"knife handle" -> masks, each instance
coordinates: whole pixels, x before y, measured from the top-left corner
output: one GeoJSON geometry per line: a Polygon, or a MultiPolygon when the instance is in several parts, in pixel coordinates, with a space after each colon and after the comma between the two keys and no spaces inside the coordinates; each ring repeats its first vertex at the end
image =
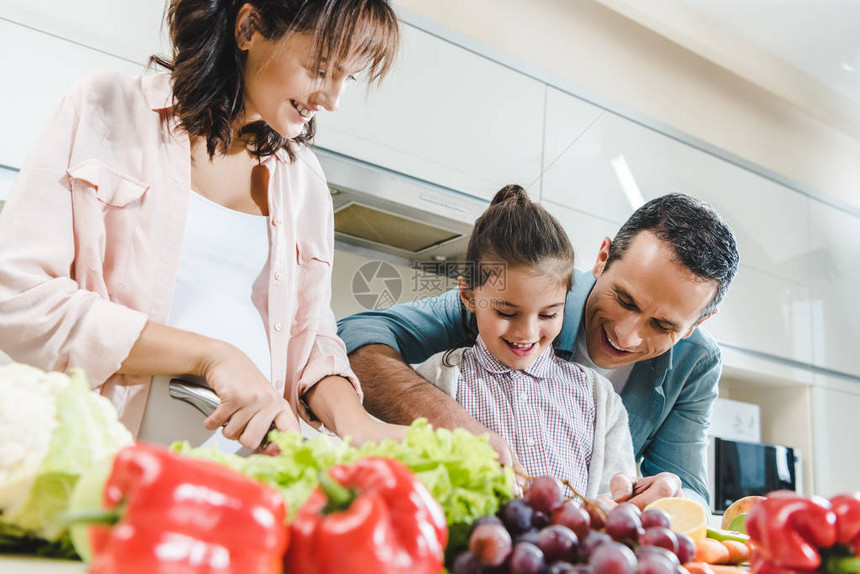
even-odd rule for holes
{"type": "Polygon", "coordinates": [[[217,395],[211,388],[179,379],[171,379],[169,383],[169,393],[171,397],[190,404],[205,416],[210,416],[217,408],[220,404],[220,400],[217,395]]]}
{"type": "MultiPolygon", "coordinates": [[[[209,387],[199,384],[190,382],[180,379],[175,378],[170,380],[169,385],[169,394],[172,398],[180,400],[191,405],[205,416],[210,416],[220,405],[220,400],[216,393],[209,387]]],[[[268,432],[278,429],[273,421],[261,444],[264,449],[268,444],[268,432]]]]}

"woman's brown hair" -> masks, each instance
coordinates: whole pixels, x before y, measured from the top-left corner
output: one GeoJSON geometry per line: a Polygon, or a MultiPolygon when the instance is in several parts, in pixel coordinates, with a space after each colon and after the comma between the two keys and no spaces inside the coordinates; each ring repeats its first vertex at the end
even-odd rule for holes
{"type": "MultiPolygon", "coordinates": [[[[233,122],[244,110],[243,68],[245,59],[235,40],[236,19],[241,7],[249,3],[254,9],[253,30],[268,39],[278,39],[289,33],[313,31],[315,40],[314,66],[330,71],[333,66],[351,56],[367,59],[367,79],[371,83],[380,81],[391,68],[399,43],[399,29],[395,13],[387,0],[170,0],[166,16],[174,53],[170,60],[154,55],[151,61],[170,70],[180,125],[191,137],[205,137],[208,152],[212,157],[217,151],[226,152],[233,140],[233,122]]],[[[294,145],[309,144],[315,133],[315,119],[311,119],[300,136],[291,139],[283,137],[261,120],[242,127],[241,133],[249,137],[248,150],[259,157],[268,156],[283,148],[294,160],[294,145]]]]}

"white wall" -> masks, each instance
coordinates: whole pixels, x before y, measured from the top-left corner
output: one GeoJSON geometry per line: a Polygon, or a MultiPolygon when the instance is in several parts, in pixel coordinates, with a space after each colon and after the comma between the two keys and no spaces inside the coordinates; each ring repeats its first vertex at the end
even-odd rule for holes
{"type": "MultiPolygon", "coordinates": [[[[455,286],[449,281],[433,277],[421,269],[412,268],[409,262],[338,243],[336,245],[332,281],[334,292],[332,302],[332,309],[337,319],[373,308],[355,297],[356,283],[362,280],[356,277],[360,269],[373,270],[371,266],[380,263],[393,266],[399,276],[399,281],[395,279],[396,298],[395,303],[406,303],[425,297],[431,297],[442,293],[455,286]]],[[[367,283],[371,294],[381,295],[387,288],[383,281],[377,278],[367,283]]],[[[362,287],[364,283],[358,283],[358,290],[362,287]]]]}

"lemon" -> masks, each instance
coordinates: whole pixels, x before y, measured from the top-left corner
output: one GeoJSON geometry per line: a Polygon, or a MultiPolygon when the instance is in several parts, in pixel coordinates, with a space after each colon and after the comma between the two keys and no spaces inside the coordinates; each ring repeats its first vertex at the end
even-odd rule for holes
{"type": "Polygon", "coordinates": [[[659,499],[646,506],[645,510],[658,509],[665,511],[670,516],[670,528],[673,532],[686,534],[696,541],[702,540],[706,537],[708,522],[708,511],[699,503],[691,499],[685,498],[668,497],[659,499]]]}

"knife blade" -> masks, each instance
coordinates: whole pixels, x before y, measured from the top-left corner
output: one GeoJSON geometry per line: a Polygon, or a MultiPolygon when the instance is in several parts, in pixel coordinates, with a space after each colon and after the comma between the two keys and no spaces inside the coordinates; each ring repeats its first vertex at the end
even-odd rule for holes
{"type": "MultiPolygon", "coordinates": [[[[173,398],[187,403],[191,405],[206,417],[210,416],[220,405],[220,399],[216,393],[209,387],[198,383],[176,378],[172,378],[169,383],[169,395],[173,398]]],[[[260,448],[265,448],[269,443],[268,436],[270,431],[278,429],[273,421],[260,444],[260,448]]]]}

